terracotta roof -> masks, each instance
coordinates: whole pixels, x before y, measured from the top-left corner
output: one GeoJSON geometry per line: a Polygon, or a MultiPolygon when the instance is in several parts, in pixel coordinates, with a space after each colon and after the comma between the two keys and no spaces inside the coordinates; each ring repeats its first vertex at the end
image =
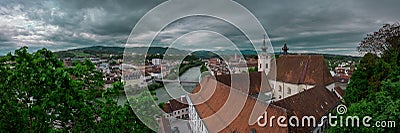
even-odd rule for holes
{"type": "MultiPolygon", "coordinates": [[[[339,99],[333,92],[331,92],[323,86],[317,86],[315,87],[304,91],[294,95],[278,101],[271,104],[287,109],[288,113],[288,114],[293,115],[298,117],[296,118],[303,118],[303,116],[313,116],[316,118],[317,122],[325,115],[330,112],[333,108],[337,106],[339,99]]],[[[296,127],[294,128],[290,127],[290,130],[296,132],[310,132],[313,127],[296,127]]],[[[301,122],[300,120],[300,124],[301,126],[301,122]]]]}
{"type": "Polygon", "coordinates": [[[173,111],[169,102],[165,103],[165,104],[163,108],[163,111],[167,113],[172,113],[173,111]]]}
{"type": "Polygon", "coordinates": [[[160,117],[158,121],[160,126],[158,132],[161,133],[172,133],[171,127],[170,123],[168,119],[164,117],[160,117]]]}
{"type": "Polygon", "coordinates": [[[345,74],[340,73],[336,75],[333,77],[333,78],[335,82],[348,83],[351,77],[352,76],[349,76],[345,74]]]}
{"type": "Polygon", "coordinates": [[[332,78],[322,55],[281,55],[276,61],[276,69],[273,65],[271,69],[275,69],[277,70],[276,75],[276,80],[279,81],[283,81],[288,83],[299,84],[311,84],[315,85],[320,84],[326,85],[330,84],[334,82],[333,78],[332,78]]]}
{"type": "Polygon", "coordinates": [[[262,87],[264,92],[268,92],[272,90],[268,83],[268,82],[267,78],[265,74],[260,72],[251,72],[249,73],[230,74],[218,75],[217,74],[216,79],[220,82],[233,88],[240,90],[244,93],[248,91],[245,89],[249,88],[248,93],[249,94],[255,94],[259,93],[262,87]],[[249,79],[251,81],[246,81],[245,79],[249,79]],[[231,82],[232,80],[236,82],[231,82]],[[260,82],[263,81],[265,82],[260,82]]]}
{"type": "Polygon", "coordinates": [[[258,64],[258,60],[253,58],[249,58],[247,61],[247,63],[256,64],[258,64]]]}
{"type": "Polygon", "coordinates": [[[170,104],[173,111],[183,109],[183,108],[187,108],[188,106],[187,102],[185,102],[186,100],[185,98],[185,101],[179,101],[175,99],[171,99],[173,100],[170,100],[170,104]]]}
{"type": "Polygon", "coordinates": [[[183,98],[182,97],[183,101],[179,101],[176,99],[169,100],[166,104],[165,102],[165,105],[163,109],[166,113],[173,113],[171,112],[176,111],[182,109],[189,107],[188,106],[186,99],[187,98],[183,98]]]}
{"type": "MultiPolygon", "coordinates": [[[[267,106],[264,102],[257,102],[257,100],[252,98],[246,94],[230,87],[212,78],[208,77],[203,80],[193,91],[193,93],[189,95],[189,97],[194,105],[197,112],[202,119],[206,126],[209,132],[224,132],[229,133],[236,132],[241,133],[250,132],[254,130],[259,133],[270,132],[286,132],[289,130],[285,127],[281,127],[277,126],[269,127],[271,126],[261,127],[256,124],[250,125],[248,123],[252,115],[253,108],[256,104],[259,105],[256,112],[253,116],[257,118],[263,114],[266,108],[268,115],[281,116],[286,116],[285,109],[278,107],[274,105],[267,106]],[[225,125],[227,125],[223,130],[218,131],[217,127],[225,125]],[[236,107],[239,110],[235,113],[234,111],[236,107]],[[243,104],[243,110],[239,106],[243,104]],[[233,122],[229,123],[230,119],[233,122]],[[237,114],[237,117],[233,117],[237,114]]],[[[276,121],[274,121],[274,125],[277,125],[276,121]]]]}

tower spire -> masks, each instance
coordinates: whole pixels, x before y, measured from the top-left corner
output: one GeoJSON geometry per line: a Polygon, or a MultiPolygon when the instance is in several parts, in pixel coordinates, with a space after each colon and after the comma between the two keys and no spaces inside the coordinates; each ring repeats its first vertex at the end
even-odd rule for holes
{"type": "Polygon", "coordinates": [[[267,48],[265,43],[266,37],[265,33],[264,35],[263,44],[262,48],[261,48],[263,52],[266,52],[267,48]]]}
{"type": "Polygon", "coordinates": [[[283,54],[286,55],[288,54],[289,47],[288,49],[286,41],[285,39],[284,44],[284,45],[282,49],[283,50],[283,54]]]}
{"type": "Polygon", "coordinates": [[[263,44],[262,48],[261,46],[262,52],[259,53],[258,58],[259,56],[258,61],[258,71],[260,72],[264,72],[268,73],[269,72],[268,65],[270,61],[269,60],[270,58],[268,57],[266,43],[266,35],[264,35],[263,44]]]}

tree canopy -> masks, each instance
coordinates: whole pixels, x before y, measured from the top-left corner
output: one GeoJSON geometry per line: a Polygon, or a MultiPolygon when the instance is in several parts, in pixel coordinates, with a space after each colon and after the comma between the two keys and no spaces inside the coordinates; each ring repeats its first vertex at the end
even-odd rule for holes
{"type": "MultiPolygon", "coordinates": [[[[368,35],[360,44],[359,49],[360,52],[368,52],[360,61],[360,63],[357,67],[357,69],[352,76],[349,84],[345,91],[344,99],[348,107],[348,111],[344,116],[357,116],[361,118],[365,116],[370,116],[372,119],[370,124],[374,126],[376,121],[391,121],[400,122],[400,61],[400,45],[399,24],[395,24],[391,25],[387,24],[378,31],[368,35]]],[[[399,132],[400,130],[397,122],[395,127],[344,127],[332,127],[327,131],[332,132],[399,132]]]]}
{"type": "Polygon", "coordinates": [[[131,109],[128,103],[123,106],[118,106],[117,102],[121,88],[123,88],[123,84],[118,82],[114,86],[103,91],[102,100],[92,94],[95,91],[102,91],[104,86],[102,79],[102,74],[96,71],[94,65],[89,60],[79,64],[72,68],[66,68],[62,62],[50,51],[46,49],[42,49],[32,53],[28,52],[27,47],[22,47],[14,52],[14,54],[10,53],[3,57],[0,57],[0,90],[0,128],[0,132],[52,132],[56,131],[69,132],[153,132],[139,120],[131,109]]]}
{"type": "Polygon", "coordinates": [[[399,39],[400,33],[400,23],[397,23],[393,24],[386,24],[381,28],[377,31],[370,34],[367,34],[367,38],[366,36],[363,41],[361,41],[357,49],[361,52],[378,54],[379,55],[384,54],[384,52],[388,52],[392,51],[388,49],[394,48],[392,50],[394,49],[399,50],[400,46],[400,37],[399,39]]]}

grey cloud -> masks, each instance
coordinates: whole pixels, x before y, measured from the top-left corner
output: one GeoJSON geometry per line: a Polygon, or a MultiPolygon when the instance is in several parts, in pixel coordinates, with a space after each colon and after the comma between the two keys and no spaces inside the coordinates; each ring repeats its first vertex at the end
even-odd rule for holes
{"type": "MultiPolygon", "coordinates": [[[[55,50],[96,45],[123,46],[127,39],[133,27],[143,15],[151,9],[164,1],[160,0],[87,0],[62,0],[58,1],[42,0],[37,1],[15,0],[0,1],[0,54],[4,54],[23,45],[27,45],[33,48],[45,47],[55,50]]],[[[298,1],[288,0],[279,1],[273,0],[235,0],[245,7],[257,17],[268,33],[275,51],[278,51],[286,39],[292,52],[311,52],[358,55],[355,48],[366,34],[377,30],[385,23],[397,22],[400,17],[399,11],[400,0],[387,0],[379,1],[367,0],[359,1],[337,0],[333,1],[307,0],[298,1]]],[[[228,24],[211,19],[192,19],[180,20],[166,28],[163,33],[157,38],[160,43],[168,43],[180,36],[192,30],[209,29],[220,33],[237,43],[245,45],[249,43],[238,30],[228,24]]],[[[185,12],[192,9],[185,7],[177,7],[177,11],[185,12]]],[[[148,28],[151,32],[151,25],[157,25],[160,18],[155,18],[148,28]]],[[[198,39],[195,35],[187,38],[198,39]]],[[[209,36],[208,40],[215,39],[209,36]]],[[[203,42],[208,42],[206,37],[203,42]]]]}

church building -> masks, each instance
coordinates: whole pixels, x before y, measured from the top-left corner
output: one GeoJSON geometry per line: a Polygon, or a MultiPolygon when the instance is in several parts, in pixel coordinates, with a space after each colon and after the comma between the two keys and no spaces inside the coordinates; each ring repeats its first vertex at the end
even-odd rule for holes
{"type": "Polygon", "coordinates": [[[285,40],[283,48],[282,47],[283,53],[276,60],[276,67],[270,68],[276,71],[276,79],[273,81],[270,80],[269,82],[274,88],[273,96],[273,100],[276,101],[280,100],[304,91],[319,85],[326,87],[328,90],[333,91],[335,86],[334,81],[325,62],[323,55],[288,55],[288,48],[285,40]]]}
{"type": "MultiPolygon", "coordinates": [[[[284,116],[288,117],[293,116],[300,118],[303,116],[314,116],[318,123],[327,123],[321,118],[334,110],[341,101],[334,88],[334,82],[325,63],[323,56],[319,55],[289,55],[286,40],[282,49],[283,53],[277,59],[273,59],[266,53],[265,38],[259,55],[258,64],[258,72],[243,73],[218,75],[214,77],[206,77],[201,82],[190,94],[185,96],[187,101],[188,109],[189,125],[193,133],[223,132],[230,133],[252,132],[250,133],[279,132],[285,133],[290,132],[313,132],[315,133],[324,132],[326,128],[326,124],[314,127],[312,126],[299,127],[293,126],[284,127],[276,126],[260,126],[256,123],[248,124],[254,118],[263,115],[258,112],[253,112],[255,105],[265,105],[268,107],[262,112],[267,112],[269,116],[284,116]],[[236,106],[244,102],[244,107],[236,114],[232,112],[236,106]],[[221,125],[227,125],[222,129],[220,129],[221,125]],[[243,79],[249,79],[249,82],[243,79]]],[[[288,120],[284,120],[282,124],[288,124],[288,120]]],[[[273,121],[272,125],[277,125],[276,121],[273,121]]]]}

